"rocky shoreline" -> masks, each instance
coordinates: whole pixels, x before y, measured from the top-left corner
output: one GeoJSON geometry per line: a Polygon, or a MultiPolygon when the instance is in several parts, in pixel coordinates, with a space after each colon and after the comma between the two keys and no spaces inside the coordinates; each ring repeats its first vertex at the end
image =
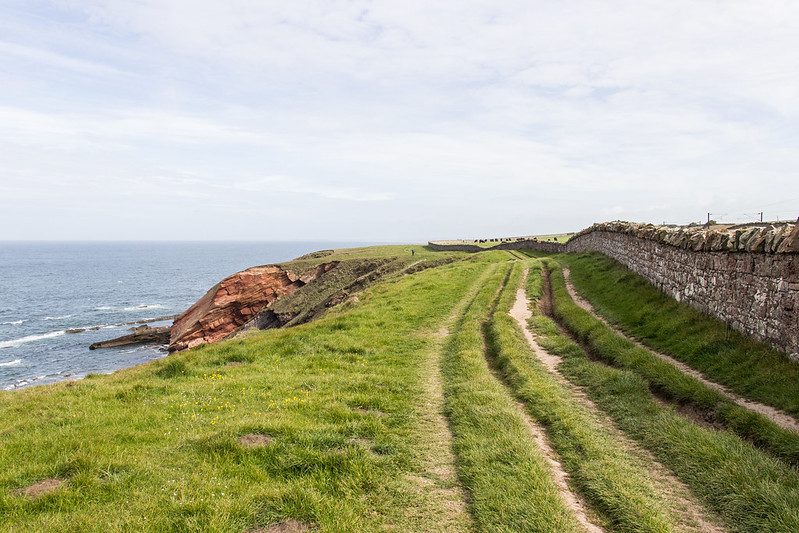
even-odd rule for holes
{"type": "Polygon", "coordinates": [[[165,345],[169,343],[171,326],[153,327],[146,325],[130,328],[133,333],[116,338],[91,344],[88,348],[91,350],[141,344],[161,344],[165,345]]]}

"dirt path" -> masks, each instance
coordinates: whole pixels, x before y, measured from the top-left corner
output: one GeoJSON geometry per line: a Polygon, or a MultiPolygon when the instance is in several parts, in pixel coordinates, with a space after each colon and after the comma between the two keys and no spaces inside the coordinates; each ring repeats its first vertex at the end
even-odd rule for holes
{"type": "MultiPolygon", "coordinates": [[[[517,323],[535,356],[545,367],[600,424],[605,427],[622,448],[640,461],[651,476],[652,481],[669,503],[674,514],[680,518],[685,531],[690,530],[704,532],[721,533],[726,530],[707,517],[707,513],[687,486],[678,479],[649,453],[630,440],[587,396],[584,391],[569,381],[557,370],[562,358],[549,353],[541,347],[528,325],[528,321],[532,316],[524,287],[528,273],[526,269],[522,277],[521,286],[517,289],[515,301],[509,313],[517,323]]],[[[564,485],[569,476],[558,463],[564,485]]]]}
{"type": "Polygon", "coordinates": [[[605,531],[591,520],[583,502],[570,488],[568,484],[568,474],[558,459],[558,455],[550,445],[544,429],[530,417],[523,404],[514,399],[514,404],[531,434],[534,441],[548,462],[553,480],[558,489],[559,494],[568,509],[573,512],[578,521],[585,530],[590,533],[601,533],[605,531]]]}
{"type": "MultiPolygon", "coordinates": [[[[444,532],[469,531],[474,530],[474,524],[467,507],[467,495],[457,477],[454,454],[452,450],[452,435],[444,411],[443,383],[441,373],[441,360],[443,348],[454,324],[496,267],[489,267],[475,282],[460,301],[455,306],[437,331],[432,334],[435,341],[423,364],[422,371],[423,398],[418,410],[421,423],[420,433],[424,448],[422,458],[422,471],[411,477],[410,481],[415,485],[420,494],[431,499],[435,515],[434,519],[428,519],[429,526],[428,531],[436,530],[444,532]]],[[[428,507],[421,512],[431,512],[428,507]]]]}
{"type": "MultiPolygon", "coordinates": [[[[589,533],[602,533],[604,530],[593,522],[589,517],[585,504],[570,488],[568,484],[568,474],[558,459],[558,455],[550,445],[544,429],[530,416],[522,403],[514,399],[514,403],[519,413],[532,436],[534,441],[548,462],[552,477],[557,487],[561,498],[565,504],[574,514],[581,526],[589,533]]],[[[523,289],[519,288],[517,292],[517,297],[511,312],[512,317],[521,312],[519,308],[519,296],[521,292],[524,302],[524,310],[529,314],[523,289]]],[[[554,369],[560,361],[558,357],[548,356],[545,365],[550,366],[554,369]]],[[[495,371],[492,364],[488,364],[495,378],[506,388],[504,381],[495,371]]],[[[525,337],[530,336],[529,341],[535,342],[530,332],[525,328],[525,337]]],[[[525,270],[522,276],[522,287],[529,271],[525,270]]],[[[512,393],[508,391],[509,395],[513,397],[512,393]]]]}
{"type": "Polygon", "coordinates": [[[618,334],[639,347],[645,349],[660,359],[671,364],[684,373],[693,377],[737,404],[745,408],[763,415],[784,429],[799,432],[799,421],[787,414],[773,407],[751,400],[742,397],[730,391],[722,385],[709,380],[700,372],[680,361],[666,354],[653,350],[608,321],[596,311],[590,303],[579,295],[571,281],[569,269],[564,268],[563,272],[566,288],[570,296],[577,305],[591,314],[618,334]]]}

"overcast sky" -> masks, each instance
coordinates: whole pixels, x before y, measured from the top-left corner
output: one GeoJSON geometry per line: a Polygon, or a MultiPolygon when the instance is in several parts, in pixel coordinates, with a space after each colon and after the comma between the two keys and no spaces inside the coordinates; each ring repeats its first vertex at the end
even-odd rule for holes
{"type": "Polygon", "coordinates": [[[367,2],[228,0],[53,1],[5,0],[0,5],[0,239],[303,239],[413,241],[440,238],[535,234],[575,230],[601,220],[696,222],[711,210],[716,218],[741,221],[762,210],[768,218],[799,216],[799,1],[469,2],[464,0],[367,2]]]}

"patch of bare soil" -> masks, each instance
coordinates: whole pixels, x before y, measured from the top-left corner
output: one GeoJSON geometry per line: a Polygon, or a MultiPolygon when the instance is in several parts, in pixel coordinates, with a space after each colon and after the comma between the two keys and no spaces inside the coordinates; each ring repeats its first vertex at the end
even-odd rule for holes
{"type": "Polygon", "coordinates": [[[751,400],[742,397],[730,391],[722,385],[709,380],[703,374],[684,363],[670,356],[650,348],[609,322],[597,312],[592,305],[578,294],[570,279],[570,273],[569,269],[563,269],[563,273],[567,291],[576,304],[606,325],[619,335],[625,338],[639,347],[647,350],[660,359],[671,364],[684,373],[693,377],[737,404],[745,408],[758,413],[768,418],[773,422],[781,427],[792,431],[799,432],[799,421],[787,414],[773,407],[751,400]]]}
{"type": "Polygon", "coordinates": [[[372,443],[369,439],[363,438],[351,438],[346,441],[349,445],[360,447],[371,453],[373,453],[372,443]]]}
{"type": "Polygon", "coordinates": [[[263,434],[257,433],[251,433],[241,436],[238,440],[239,444],[246,448],[256,448],[265,447],[269,445],[273,440],[271,436],[263,434]]]}
{"type": "Polygon", "coordinates": [[[684,403],[676,402],[652,390],[654,400],[660,405],[668,409],[672,409],[683,416],[691,420],[697,424],[710,429],[716,429],[721,430],[725,429],[724,424],[709,418],[706,413],[701,410],[691,403],[684,403]]]}
{"type": "Polygon", "coordinates": [[[315,530],[312,526],[306,523],[293,519],[288,519],[276,524],[260,528],[250,530],[246,533],[305,533],[315,530]]]}
{"type": "Polygon", "coordinates": [[[386,417],[387,413],[377,409],[365,408],[361,407],[353,408],[353,411],[359,414],[363,415],[381,417],[386,417]]]}
{"type": "Polygon", "coordinates": [[[551,316],[553,312],[552,293],[552,288],[550,278],[550,272],[546,267],[542,267],[543,287],[541,298],[538,303],[541,313],[548,316],[551,316]]]}
{"type": "MultiPolygon", "coordinates": [[[[551,372],[556,372],[558,364],[562,361],[560,357],[549,353],[542,349],[538,344],[533,334],[527,326],[527,321],[532,317],[532,313],[529,309],[528,304],[524,288],[517,288],[516,299],[510,311],[511,316],[519,324],[528,343],[533,350],[536,356],[547,368],[551,372]]],[[[526,271],[524,277],[526,278],[526,271]]]]}
{"type": "MultiPolygon", "coordinates": [[[[590,533],[601,533],[603,529],[591,521],[585,506],[581,500],[570,488],[568,484],[568,474],[558,459],[557,453],[553,450],[547,439],[544,429],[531,418],[523,405],[519,402],[514,402],[536,444],[543,454],[549,464],[552,476],[562,500],[573,513],[584,529],[590,533]]],[[[523,288],[529,272],[525,270],[522,276],[521,287],[517,288],[516,299],[510,313],[520,326],[526,339],[536,355],[550,372],[555,372],[561,359],[546,352],[537,343],[527,325],[527,320],[533,315],[528,307],[528,302],[523,288]]],[[[495,374],[496,379],[502,380],[495,374]]]]}
{"type": "MultiPolygon", "coordinates": [[[[612,434],[614,439],[629,453],[640,461],[650,474],[652,480],[670,504],[674,513],[681,518],[682,525],[686,531],[695,531],[721,533],[725,530],[718,525],[716,520],[708,518],[705,511],[688,488],[659,462],[646,450],[641,448],[627,438],[625,434],[588,398],[584,391],[564,378],[557,368],[560,358],[549,353],[540,346],[528,326],[527,321],[531,315],[526,292],[521,288],[517,292],[516,299],[510,313],[517,322],[534,354],[557,380],[569,389],[575,399],[612,434]]],[[[551,310],[551,287],[547,270],[543,268],[544,276],[544,288],[542,300],[546,299],[547,303],[539,302],[539,308],[551,310]]],[[[559,487],[568,480],[568,475],[559,463],[552,465],[556,481],[559,487]]],[[[528,271],[524,272],[521,287],[524,287],[528,271]]],[[[544,445],[548,447],[545,433],[541,433],[544,445]]],[[[564,498],[571,507],[568,494],[564,494],[564,498]]],[[[548,460],[551,455],[545,450],[548,460]]]]}
{"type": "Polygon", "coordinates": [[[56,478],[47,478],[17,491],[18,495],[34,498],[54,492],[63,485],[64,481],[56,478]]]}

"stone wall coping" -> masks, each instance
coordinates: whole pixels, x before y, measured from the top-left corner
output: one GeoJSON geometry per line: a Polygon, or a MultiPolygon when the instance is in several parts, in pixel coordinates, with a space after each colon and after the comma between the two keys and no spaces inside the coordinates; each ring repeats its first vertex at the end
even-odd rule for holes
{"type": "Polygon", "coordinates": [[[577,233],[570,239],[569,244],[582,236],[597,231],[628,234],[642,239],[649,240],[692,251],[770,253],[780,254],[785,253],[799,253],[799,223],[755,223],[736,225],[708,225],[686,226],[658,225],[620,221],[597,223],[577,233]]]}

